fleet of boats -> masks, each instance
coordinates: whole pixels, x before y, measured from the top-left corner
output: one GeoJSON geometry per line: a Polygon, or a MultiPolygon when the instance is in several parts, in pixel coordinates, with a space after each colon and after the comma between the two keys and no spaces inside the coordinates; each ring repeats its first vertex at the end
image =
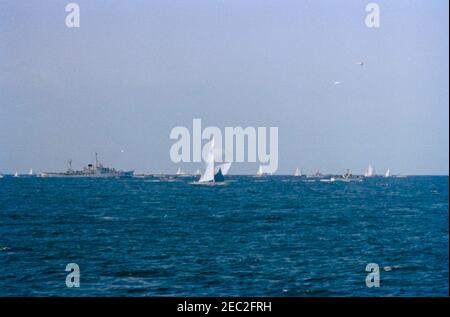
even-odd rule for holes
{"type": "MultiPolygon", "coordinates": [[[[43,172],[35,174],[32,168],[25,174],[20,175],[17,171],[11,176],[16,178],[19,177],[134,177],[154,176],[157,174],[134,174],[133,170],[126,171],[104,166],[98,159],[98,154],[95,152],[95,163],[89,164],[80,170],[76,170],[72,168],[72,160],[68,160],[68,167],[66,171],[62,172],[43,172]]],[[[209,149],[207,152],[206,164],[203,173],[199,168],[192,174],[184,172],[180,167],[175,174],[175,177],[199,177],[197,183],[221,183],[225,181],[225,177],[228,175],[231,168],[231,162],[218,162],[215,157],[214,138],[210,143],[209,149]]],[[[375,170],[371,164],[369,164],[363,175],[355,175],[348,169],[341,175],[325,175],[318,171],[316,173],[308,175],[304,174],[302,170],[297,167],[293,175],[295,177],[317,179],[322,182],[349,181],[375,177],[406,177],[404,176],[393,176],[389,168],[381,175],[376,174],[375,170]]],[[[255,175],[257,177],[267,177],[273,174],[266,172],[264,166],[260,165],[255,175]]],[[[0,178],[5,177],[1,173],[0,178]]]]}

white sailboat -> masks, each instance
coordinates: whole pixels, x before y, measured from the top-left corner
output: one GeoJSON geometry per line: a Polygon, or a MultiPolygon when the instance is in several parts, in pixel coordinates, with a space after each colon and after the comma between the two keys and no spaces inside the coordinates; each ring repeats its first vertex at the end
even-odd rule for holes
{"type": "Polygon", "coordinates": [[[294,174],[294,176],[299,177],[303,176],[302,175],[302,171],[300,171],[297,167],[296,170],[294,174]]]}
{"type": "Polygon", "coordinates": [[[228,174],[231,166],[231,162],[225,163],[215,166],[215,160],[214,137],[210,142],[207,154],[206,161],[206,165],[205,172],[201,176],[198,182],[201,183],[215,183],[224,181],[224,176],[228,174]]]}
{"type": "Polygon", "coordinates": [[[266,176],[272,174],[265,171],[264,170],[264,166],[262,165],[260,165],[258,171],[257,170],[256,176],[266,176]]]}
{"type": "Polygon", "coordinates": [[[206,167],[204,172],[201,176],[199,180],[199,183],[204,183],[213,182],[215,181],[214,176],[215,169],[214,166],[214,138],[210,141],[206,159],[206,167]]]}
{"type": "Polygon", "coordinates": [[[28,174],[30,176],[34,175],[33,174],[33,169],[31,168],[28,174]]]}
{"type": "Polygon", "coordinates": [[[176,173],[177,176],[188,176],[186,173],[179,168],[178,169],[176,173]]]}
{"type": "Polygon", "coordinates": [[[214,161],[210,161],[212,162],[207,162],[207,164],[204,172],[201,176],[198,182],[201,183],[214,182],[214,161]]]}
{"type": "Polygon", "coordinates": [[[371,164],[370,163],[364,175],[366,177],[370,177],[374,176],[374,170],[371,164]]]}
{"type": "Polygon", "coordinates": [[[194,175],[198,175],[196,176],[201,175],[201,172],[198,168],[194,174],[194,175]]]}
{"type": "Polygon", "coordinates": [[[19,175],[17,171],[16,171],[14,175],[14,177],[19,177],[19,175]]]}
{"type": "Polygon", "coordinates": [[[256,175],[258,176],[262,176],[264,173],[263,174],[263,169],[261,165],[260,165],[256,175]]]}
{"type": "Polygon", "coordinates": [[[390,169],[388,168],[385,173],[384,176],[386,177],[390,177],[391,176],[390,169]]]}

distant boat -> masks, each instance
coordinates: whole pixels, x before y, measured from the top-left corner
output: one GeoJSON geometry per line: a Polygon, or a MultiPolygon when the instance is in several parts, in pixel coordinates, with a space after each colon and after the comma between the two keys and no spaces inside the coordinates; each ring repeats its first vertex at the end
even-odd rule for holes
{"type": "Polygon", "coordinates": [[[14,177],[19,177],[19,175],[17,171],[16,171],[14,175],[14,177]]]}
{"type": "Polygon", "coordinates": [[[132,177],[134,174],[134,170],[130,171],[116,170],[118,169],[103,166],[103,164],[99,162],[97,153],[95,153],[95,164],[89,164],[81,170],[72,170],[72,160],[68,160],[68,169],[64,172],[42,172],[40,176],[53,177],[132,177]]]}
{"type": "Polygon", "coordinates": [[[375,173],[375,172],[371,164],[370,163],[364,175],[366,177],[373,177],[375,173]]]}
{"type": "Polygon", "coordinates": [[[316,172],[316,173],[312,175],[309,175],[306,177],[311,178],[321,178],[325,176],[319,171],[316,172]]]}
{"type": "Polygon", "coordinates": [[[264,169],[262,165],[260,165],[258,171],[257,170],[256,176],[267,176],[272,174],[269,173],[264,171],[264,169]]]}
{"type": "Polygon", "coordinates": [[[204,172],[201,176],[198,182],[201,183],[215,182],[214,173],[214,161],[210,161],[212,162],[207,162],[207,164],[204,172]]]}
{"type": "Polygon", "coordinates": [[[353,177],[353,176],[349,169],[346,170],[346,171],[342,176],[343,179],[349,179],[353,177]]]}
{"type": "Polygon", "coordinates": [[[33,173],[33,169],[31,168],[28,174],[30,176],[35,175],[33,173]]]}
{"type": "Polygon", "coordinates": [[[297,168],[296,169],[296,170],[294,174],[294,176],[299,177],[303,176],[302,173],[302,171],[297,168]]]}
{"type": "Polygon", "coordinates": [[[262,176],[264,173],[263,174],[263,169],[261,165],[260,165],[256,175],[258,176],[262,176]]]}
{"type": "Polygon", "coordinates": [[[194,174],[194,175],[198,175],[196,176],[201,175],[201,172],[198,168],[194,174]]]}
{"type": "Polygon", "coordinates": [[[225,163],[215,166],[214,153],[214,137],[209,144],[209,149],[207,155],[205,172],[201,176],[198,182],[201,183],[217,183],[224,182],[224,176],[228,173],[232,163],[225,163]]]}
{"type": "Polygon", "coordinates": [[[183,171],[179,168],[178,169],[176,173],[176,176],[184,177],[185,176],[189,176],[188,174],[183,171]]]}
{"type": "Polygon", "coordinates": [[[386,177],[390,177],[391,176],[390,169],[388,168],[385,173],[384,176],[386,177]]]}

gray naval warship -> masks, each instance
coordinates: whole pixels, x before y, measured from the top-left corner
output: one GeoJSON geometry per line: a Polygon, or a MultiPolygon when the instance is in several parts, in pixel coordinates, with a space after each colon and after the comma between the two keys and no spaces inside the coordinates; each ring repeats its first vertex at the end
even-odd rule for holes
{"type": "Polygon", "coordinates": [[[41,173],[41,176],[46,177],[131,177],[134,175],[134,171],[128,171],[118,170],[114,168],[104,167],[98,160],[98,155],[99,154],[95,153],[95,164],[89,164],[81,170],[73,170],[71,165],[73,161],[69,160],[68,165],[69,163],[68,169],[64,172],[45,172],[41,173]]]}

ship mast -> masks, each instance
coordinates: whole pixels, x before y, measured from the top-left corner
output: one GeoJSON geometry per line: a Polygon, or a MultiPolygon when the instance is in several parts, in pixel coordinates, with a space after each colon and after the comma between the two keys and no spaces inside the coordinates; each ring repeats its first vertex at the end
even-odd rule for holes
{"type": "Polygon", "coordinates": [[[95,167],[98,168],[98,154],[99,153],[95,152],[95,167]]]}

